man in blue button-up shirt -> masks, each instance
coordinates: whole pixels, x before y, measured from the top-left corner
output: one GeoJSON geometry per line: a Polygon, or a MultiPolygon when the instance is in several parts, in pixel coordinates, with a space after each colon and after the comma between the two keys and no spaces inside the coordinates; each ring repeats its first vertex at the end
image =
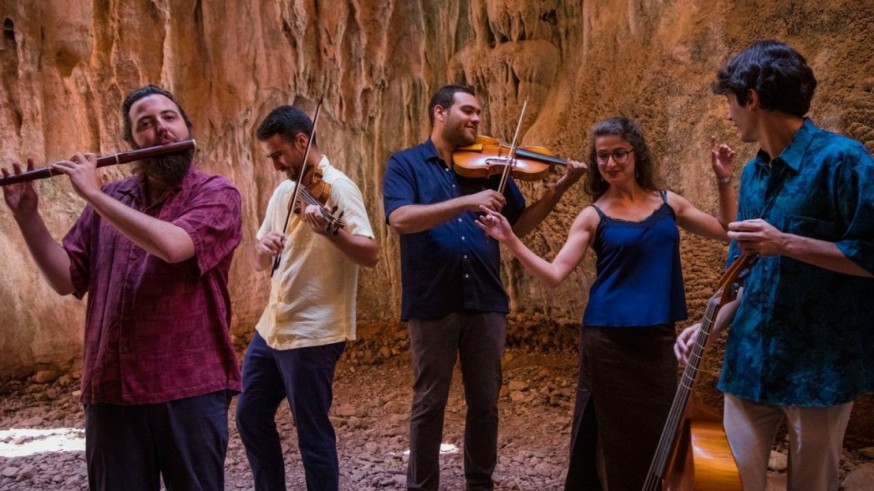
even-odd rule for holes
{"type": "MultiPolygon", "coordinates": [[[[742,253],[760,256],[747,279],[726,346],[719,388],[725,392],[725,428],[745,489],[764,490],[771,443],[784,416],[788,421],[790,461],[789,489],[837,490],[842,443],[854,398],[874,388],[874,282],[874,159],[860,142],[819,129],[805,117],[817,82],[803,57],[786,44],[760,40],[730,60],[718,74],[713,90],[728,97],[729,115],[745,142],[756,142],[762,148],[744,168],[740,182],[738,221],[729,225],[730,261],[742,253]]],[[[678,351],[687,353],[694,328],[680,335],[678,351]]]]}
{"type": "Polygon", "coordinates": [[[431,138],[420,145],[395,153],[388,162],[384,182],[384,206],[387,223],[400,235],[402,286],[402,320],[409,321],[414,375],[414,394],[410,431],[410,453],[407,484],[409,490],[436,490],[439,486],[439,458],[444,412],[455,362],[460,357],[467,407],[464,448],[465,476],[469,490],[493,489],[491,476],[496,463],[498,418],[497,401],[501,385],[501,355],[505,341],[508,300],[501,281],[499,242],[488,238],[475,224],[481,206],[502,212],[514,226],[514,232],[522,236],[537,226],[554,207],[566,190],[582,176],[585,168],[580,162],[569,161],[569,169],[540,200],[528,208],[516,184],[510,179],[503,194],[496,191],[499,176],[489,179],[468,179],[457,174],[451,157],[456,148],[474,143],[479,125],[481,106],[472,89],[451,84],[438,90],[428,107],[432,126],[431,138]]]}

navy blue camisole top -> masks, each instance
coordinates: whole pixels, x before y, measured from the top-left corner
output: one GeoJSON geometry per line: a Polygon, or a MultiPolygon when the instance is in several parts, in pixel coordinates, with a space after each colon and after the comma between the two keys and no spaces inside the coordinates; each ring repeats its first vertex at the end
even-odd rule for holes
{"type": "Polygon", "coordinates": [[[583,318],[583,326],[614,327],[652,326],[672,323],[687,319],[687,314],[679,250],[679,234],[673,209],[668,205],[666,193],[661,191],[662,205],[649,216],[639,222],[610,218],[597,207],[593,205],[600,217],[593,247],[596,254],[597,277],[590,290],[589,300],[583,318]]]}

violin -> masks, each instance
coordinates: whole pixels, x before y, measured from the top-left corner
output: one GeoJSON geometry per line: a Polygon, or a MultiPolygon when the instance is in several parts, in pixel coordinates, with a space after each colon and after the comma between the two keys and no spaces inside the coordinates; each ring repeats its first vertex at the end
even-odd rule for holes
{"type": "Polygon", "coordinates": [[[545,148],[537,146],[517,147],[515,153],[515,163],[511,162],[510,154],[512,147],[492,137],[479,135],[473,144],[457,148],[453,154],[453,159],[456,173],[466,178],[488,178],[494,175],[504,173],[506,168],[510,165],[510,173],[514,179],[534,181],[546,178],[553,165],[568,165],[565,160],[554,156],[545,148]]]}
{"type": "Polygon", "coordinates": [[[338,209],[335,204],[329,211],[325,206],[330,195],[331,185],[324,181],[320,172],[314,171],[310,186],[301,186],[298,191],[297,199],[293,202],[289,201],[290,211],[299,216],[306,205],[317,205],[322,215],[327,221],[325,231],[337,235],[340,228],[345,227],[341,221],[344,212],[342,210],[339,215],[334,216],[338,209]]]}
{"type": "Polygon", "coordinates": [[[497,191],[503,194],[510,176],[520,180],[538,180],[546,177],[552,165],[567,165],[566,161],[552,156],[549,151],[542,147],[529,147],[521,148],[517,145],[528,100],[527,96],[519,115],[511,146],[507,145],[494,138],[480,135],[475,140],[473,144],[457,148],[453,153],[453,161],[456,172],[464,177],[473,178],[488,178],[495,174],[500,173],[501,177],[497,191]]]}

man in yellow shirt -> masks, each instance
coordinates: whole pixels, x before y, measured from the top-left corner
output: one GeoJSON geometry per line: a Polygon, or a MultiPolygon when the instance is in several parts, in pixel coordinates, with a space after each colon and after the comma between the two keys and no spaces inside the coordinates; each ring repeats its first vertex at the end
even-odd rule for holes
{"type": "Polygon", "coordinates": [[[280,441],[274,418],[282,399],[287,399],[294,417],[308,490],[337,490],[340,483],[335,431],[327,415],[332,402],[332,384],[336,364],[347,340],[355,340],[357,277],[359,266],[374,267],[379,253],[359,189],[346,175],[332,166],[313,140],[307,159],[304,175],[300,178],[300,170],[314,124],[304,112],[292,106],[282,106],[273,110],[258,127],[257,137],[276,170],[286,173],[290,177],[277,187],[269,202],[265,218],[257,235],[256,250],[260,269],[267,269],[279,255],[279,263],[273,274],[269,300],[245,355],[243,366],[243,391],[237,403],[237,426],[253,471],[256,490],[285,490],[285,471],[280,441]],[[314,189],[319,179],[328,185],[326,205],[302,205],[286,224],[287,207],[298,178],[304,187],[314,189]],[[341,228],[331,226],[333,216],[327,211],[336,206],[342,213],[341,228]]]}

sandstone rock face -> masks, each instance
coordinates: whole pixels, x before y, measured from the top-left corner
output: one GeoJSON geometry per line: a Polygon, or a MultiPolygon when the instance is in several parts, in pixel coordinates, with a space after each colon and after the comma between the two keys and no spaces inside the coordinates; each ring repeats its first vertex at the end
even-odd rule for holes
{"type": "MultiPolygon", "coordinates": [[[[326,98],[318,137],[325,152],[361,187],[383,254],[378,268],[362,272],[358,311],[362,320],[393,327],[398,317],[400,292],[398,240],[383,222],[380,184],[388,155],[428,137],[427,99],[443,83],[462,82],[475,86],[484,103],[483,133],[510,139],[524,98],[530,99],[523,125],[523,143],[545,145],[559,154],[584,160],[592,122],[619,113],[637,118],[646,130],[664,186],[682,194],[705,210],[716,211],[716,193],[706,153],[713,133],[736,148],[743,161],[756,150],[739,142],[722,98],[711,95],[708,84],[725,59],[754,39],[776,36],[804,52],[820,81],[811,115],[821,126],[853,136],[874,150],[874,58],[869,34],[874,26],[874,5],[868,0],[747,2],[690,0],[673,1],[485,0],[431,2],[426,0],[260,0],[250,1],[113,0],[98,2],[3,0],[0,7],[3,24],[0,112],[0,157],[4,165],[31,155],[39,166],[83,150],[109,154],[122,149],[120,103],[125,93],[147,83],[160,84],[175,92],[194,122],[201,168],[234,179],[244,196],[245,236],[232,270],[235,336],[247,338],[265,302],[269,280],[249,268],[254,235],[271,192],[280,179],[254,141],[254,130],[261,118],[275,105],[294,102],[311,111],[321,94],[326,98]]],[[[80,360],[83,302],[56,296],[41,279],[7,208],[0,206],[0,250],[6,263],[0,268],[1,374],[31,373],[39,366],[73,367],[80,360]]],[[[517,325],[546,322],[573,327],[581,317],[593,271],[590,257],[561,287],[548,292],[511,260],[505,259],[505,277],[517,325]]],[[[699,316],[718,276],[725,246],[684,236],[683,252],[690,311],[699,316]]],[[[64,177],[39,182],[42,210],[51,231],[60,240],[83,206],[64,177]]],[[[554,213],[526,242],[548,257],[558,252],[573,217],[588,201],[579,187],[568,195],[554,213]]],[[[527,197],[535,199],[548,183],[524,183],[527,197]]],[[[107,181],[128,174],[121,166],[102,171],[107,181]]]]}

